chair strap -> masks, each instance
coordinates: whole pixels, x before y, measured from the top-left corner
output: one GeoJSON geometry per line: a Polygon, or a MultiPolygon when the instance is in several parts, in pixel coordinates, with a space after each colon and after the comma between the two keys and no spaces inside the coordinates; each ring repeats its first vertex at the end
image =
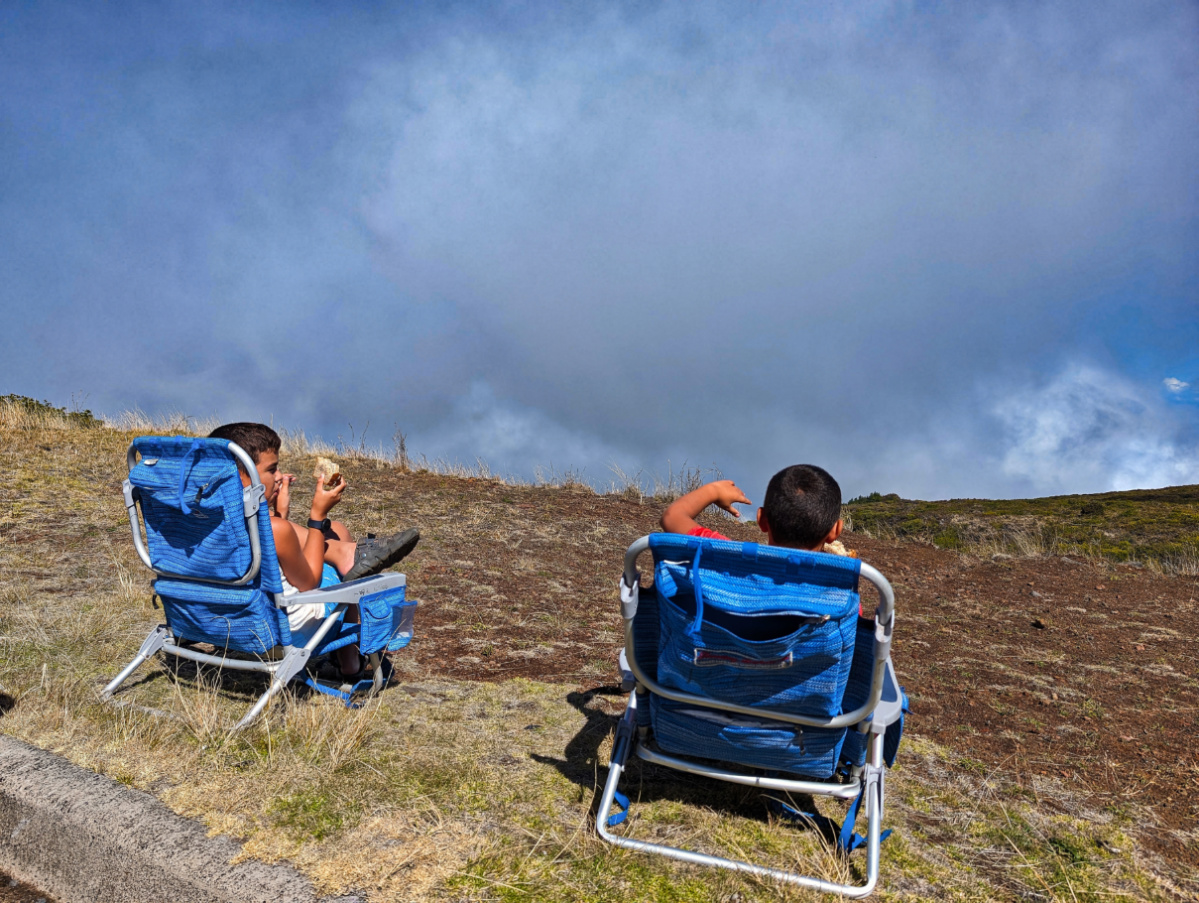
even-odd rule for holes
{"type": "Polygon", "coordinates": [[[695,619],[690,626],[689,633],[693,636],[698,636],[702,627],[703,613],[703,595],[701,579],[700,563],[703,549],[703,545],[696,546],[691,569],[691,577],[696,609],[695,619]]]}
{"type": "Polygon", "coordinates": [[[620,824],[626,820],[629,814],[630,802],[629,798],[619,790],[615,790],[613,796],[614,803],[619,806],[623,811],[609,815],[607,822],[607,827],[613,827],[620,824]]]}
{"type": "Polygon", "coordinates": [[[332,696],[341,699],[348,708],[355,709],[360,708],[360,704],[353,701],[351,692],[345,692],[327,685],[323,684],[315,679],[310,675],[306,674],[303,680],[305,684],[315,691],[322,694],[332,696]]]}
{"type": "MultiPolygon", "coordinates": [[[[853,830],[861,808],[861,804],[872,783],[863,779],[861,792],[855,797],[848,810],[839,834],[838,843],[839,848],[847,854],[866,844],[866,838],[853,830]]],[[[891,828],[880,833],[880,843],[888,838],[892,832],[891,828]]]]}
{"type": "MultiPolygon", "coordinates": [[[[816,811],[801,811],[774,797],[769,798],[769,808],[775,814],[793,821],[807,825],[826,836],[838,836],[837,848],[847,854],[866,844],[866,838],[853,831],[865,790],[854,799],[847,814],[844,823],[840,826],[832,819],[816,811]]],[[[891,828],[880,834],[880,843],[892,833],[891,828]]]]}
{"type": "Polygon", "coordinates": [[[191,509],[186,500],[184,491],[187,479],[194,463],[188,464],[193,455],[198,461],[198,451],[206,440],[198,438],[194,440],[181,460],[177,492],[179,507],[184,515],[191,515],[191,509]]]}

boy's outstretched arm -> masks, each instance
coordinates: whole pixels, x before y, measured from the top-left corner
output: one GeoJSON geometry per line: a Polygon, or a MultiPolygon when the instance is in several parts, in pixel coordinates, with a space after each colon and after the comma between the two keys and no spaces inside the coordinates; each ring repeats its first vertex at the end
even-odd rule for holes
{"type": "MultiPolygon", "coordinates": [[[[322,531],[309,527],[307,540],[302,546],[290,522],[273,516],[271,522],[279,565],[289,583],[302,592],[320,587],[326,544],[322,531]]],[[[310,518],[322,521],[339,501],[347,485],[344,481],[331,490],[327,489],[318,481],[310,511],[310,518]]]]}
{"type": "Polygon", "coordinates": [[[711,504],[715,504],[722,509],[739,517],[739,513],[732,505],[737,504],[753,504],[731,480],[717,480],[704,485],[681,497],[669,505],[660,518],[660,524],[666,532],[687,535],[699,525],[696,520],[699,514],[711,504]]]}

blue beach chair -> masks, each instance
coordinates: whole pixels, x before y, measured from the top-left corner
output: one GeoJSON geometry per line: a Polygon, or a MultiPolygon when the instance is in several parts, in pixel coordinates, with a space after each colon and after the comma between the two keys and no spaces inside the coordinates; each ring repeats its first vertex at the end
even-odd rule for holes
{"type": "Polygon", "coordinates": [[[878,879],[885,769],[893,762],[907,702],[889,661],[895,601],[891,585],[876,569],[855,559],[791,549],[658,533],[636,540],[626,553],[620,588],[626,645],[620,661],[629,702],[617,730],[597,818],[598,833],[614,844],[695,864],[721,867],[854,898],[872,894],[878,879]],[[645,761],[692,774],[770,791],[831,797],[851,803],[837,844],[845,851],[866,846],[867,876],[863,885],[840,884],[783,870],[631,838],[614,830],[628,815],[629,802],[618,787],[631,751],[645,761]],[[873,621],[859,617],[859,576],[876,585],[881,599],[873,621]],[[648,548],[654,556],[654,586],[641,589],[636,557],[648,548]],[[853,832],[863,799],[868,822],[865,838],[853,832]]]}
{"type": "Polygon", "coordinates": [[[251,723],[292,679],[301,679],[316,691],[340,697],[350,706],[352,694],[381,689],[390,667],[382,653],[403,648],[411,639],[415,602],[405,600],[406,580],[403,574],[387,573],[284,596],[264,489],[250,455],[229,440],[182,437],[139,437],[126,453],[130,476],[124,481],[124,496],[137,555],[157,576],[152,585],[167,620],[151,631],[135,657],[101,693],[107,701],[144,661],[161,652],[203,664],[269,674],[271,683],[234,729],[239,730],[251,723]],[[307,675],[309,660],[353,643],[374,663],[374,677],[346,691],[307,675]],[[295,645],[284,605],[315,603],[325,605],[325,618],[306,644],[295,645]],[[347,623],[342,617],[350,604],[359,607],[360,623],[347,623]],[[252,482],[243,489],[237,466],[239,460],[252,482]],[[213,654],[192,647],[199,642],[213,646],[213,654]]]}

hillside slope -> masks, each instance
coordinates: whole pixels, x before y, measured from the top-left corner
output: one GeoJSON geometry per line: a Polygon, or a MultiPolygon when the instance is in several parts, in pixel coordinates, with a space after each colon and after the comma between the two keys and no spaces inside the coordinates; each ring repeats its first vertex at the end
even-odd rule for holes
{"type": "Polygon", "coordinates": [[[1079,555],[1149,566],[1159,570],[1194,575],[1199,574],[1199,485],[1085,495],[1071,495],[1022,500],[987,500],[965,499],[931,502],[901,499],[898,495],[873,495],[851,501],[846,507],[855,527],[874,535],[923,540],[944,548],[984,553],[1079,555]]]}
{"type": "MultiPolygon", "coordinates": [[[[920,899],[959,880],[982,890],[945,892],[959,899],[1098,899],[1114,892],[1180,900],[1199,893],[1199,764],[1193,739],[1199,723],[1199,671],[1190,638],[1199,634],[1196,578],[1070,557],[980,557],[909,540],[849,534],[846,543],[891,578],[897,593],[896,665],[912,699],[908,757],[897,774],[896,816],[903,819],[884,866],[884,898],[920,899]],[[966,836],[951,787],[993,806],[1001,821],[975,822],[966,836]],[[1018,811],[1036,812],[1071,830],[1047,834],[1018,811]],[[1152,876],[1152,886],[1119,875],[1126,861],[1152,876]],[[927,862],[958,848],[929,879],[927,862]],[[1113,830],[1134,839],[1135,849],[1117,849],[1113,830]],[[1089,886],[1083,875],[1109,875],[1089,886]]],[[[401,471],[376,460],[343,458],[349,489],[338,516],[359,530],[381,533],[419,525],[423,541],[405,565],[411,595],[421,600],[417,639],[399,662],[402,686],[383,695],[380,712],[400,726],[414,706],[479,708],[489,699],[513,751],[539,741],[550,745],[525,757],[494,753],[503,774],[548,764],[577,787],[572,817],[584,818],[620,698],[610,691],[621,633],[615,586],[627,544],[655,527],[660,503],[566,487],[511,486],[497,481],[401,471]],[[557,693],[583,721],[564,746],[548,734],[552,718],[530,714],[557,693]]],[[[250,736],[244,747],[222,747],[203,731],[179,747],[179,728],[83,724],[105,716],[89,696],[159,616],[149,608],[148,576],[133,559],[119,491],[128,436],[109,430],[0,430],[0,447],[10,477],[0,485],[0,572],[3,576],[1,690],[20,703],[0,720],[0,729],[49,746],[149,789],[172,787],[171,760],[187,760],[190,778],[212,767],[231,783],[261,753],[271,769],[288,732],[250,736]],[[128,608],[108,610],[94,660],[61,649],[66,633],[92,623],[115,586],[128,608]],[[134,735],[147,737],[132,766],[119,750],[134,735]]],[[[453,877],[429,878],[435,898],[451,886],[466,899],[489,899],[497,881],[537,887],[510,870],[545,860],[545,874],[580,876],[535,843],[516,854],[488,857],[476,836],[453,877]]],[[[178,808],[209,819],[215,831],[297,830],[325,811],[292,816],[295,794],[266,806],[244,788],[230,795],[246,812],[215,815],[192,797],[178,808]]],[[[433,727],[406,727],[392,742],[404,757],[423,755],[441,742],[433,727]]],[[[462,788],[446,777],[420,790],[446,820],[462,788]]],[[[353,838],[352,827],[374,810],[357,803],[338,812],[330,836],[353,838]]],[[[758,891],[746,884],[714,884],[713,898],[759,899],[758,891]]],[[[311,459],[291,459],[300,499],[311,490],[311,459]]],[[[626,887],[636,861],[606,853],[605,863],[626,887]]],[[[757,531],[720,517],[710,523],[737,539],[757,540],[757,531]]],[[[213,702],[225,719],[243,697],[230,685],[213,702]]],[[[463,805],[458,831],[477,824],[478,801],[463,805]]],[[[381,772],[395,764],[381,748],[370,767],[381,772]]],[[[657,863],[663,888],[682,873],[657,863]]],[[[303,863],[302,847],[267,846],[303,863]]],[[[533,819],[521,832],[559,831],[533,819]]],[[[561,843],[585,844],[568,824],[561,843]]],[[[467,744],[469,735],[445,733],[443,742],[467,744]]],[[[1175,504],[1150,498],[1118,505],[1175,504]]],[[[568,891],[549,883],[545,900],[568,891]]],[[[660,787],[647,769],[642,789],[660,787]]],[[[514,817],[485,808],[487,819],[514,817]]]]}

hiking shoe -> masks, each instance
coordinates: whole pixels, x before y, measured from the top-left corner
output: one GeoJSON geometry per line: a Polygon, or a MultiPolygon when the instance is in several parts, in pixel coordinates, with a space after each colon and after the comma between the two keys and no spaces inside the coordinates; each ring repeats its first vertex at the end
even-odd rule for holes
{"type": "Polygon", "coordinates": [[[376,574],[397,563],[409,554],[416,546],[420,537],[419,530],[414,528],[385,538],[370,538],[359,540],[356,546],[353,567],[344,575],[344,580],[348,581],[376,574]]]}
{"type": "Polygon", "coordinates": [[[369,669],[369,663],[366,656],[359,655],[357,672],[348,674],[342,671],[338,659],[337,652],[329,653],[326,660],[320,664],[316,670],[317,679],[327,684],[338,685],[342,692],[351,692],[359,683],[372,677],[373,669],[369,669]]]}

